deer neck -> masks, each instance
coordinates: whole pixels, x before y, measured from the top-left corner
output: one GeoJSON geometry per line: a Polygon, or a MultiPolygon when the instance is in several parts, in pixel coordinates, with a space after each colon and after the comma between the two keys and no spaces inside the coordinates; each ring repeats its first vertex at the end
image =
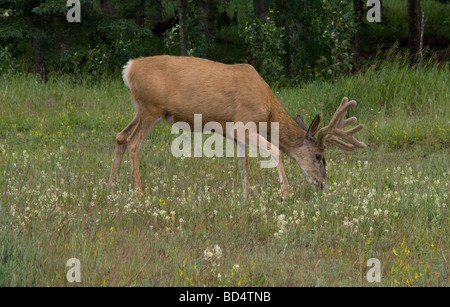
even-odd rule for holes
{"type": "Polygon", "coordinates": [[[282,106],[277,100],[277,103],[273,103],[270,122],[279,124],[279,148],[288,155],[292,158],[294,158],[293,155],[294,151],[301,146],[306,135],[306,131],[301,128],[282,106]]]}

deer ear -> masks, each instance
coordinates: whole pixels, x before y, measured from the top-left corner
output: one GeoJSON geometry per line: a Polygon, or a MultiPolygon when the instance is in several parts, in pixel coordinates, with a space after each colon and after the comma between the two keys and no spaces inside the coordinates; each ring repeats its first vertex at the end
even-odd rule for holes
{"type": "Polygon", "coordinates": [[[300,116],[301,115],[297,115],[296,122],[303,130],[307,131],[308,129],[306,125],[300,116]]]}
{"type": "Polygon", "coordinates": [[[307,131],[307,135],[314,137],[314,136],[317,132],[319,127],[320,121],[320,116],[321,115],[317,114],[307,131]]]}

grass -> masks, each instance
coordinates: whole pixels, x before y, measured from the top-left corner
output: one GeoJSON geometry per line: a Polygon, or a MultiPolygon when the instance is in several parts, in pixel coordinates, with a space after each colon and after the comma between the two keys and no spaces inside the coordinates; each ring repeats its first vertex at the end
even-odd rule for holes
{"type": "Polygon", "coordinates": [[[140,165],[146,194],[142,197],[134,194],[128,157],[124,159],[118,183],[112,187],[107,184],[114,147],[114,136],[134,117],[134,110],[128,94],[119,77],[96,84],[73,84],[61,78],[43,85],[32,75],[2,76],[0,94],[0,286],[69,286],[66,277],[66,261],[74,256],[81,261],[81,286],[449,286],[450,253],[448,195],[449,191],[450,87],[449,66],[439,67],[428,63],[421,72],[398,60],[375,63],[360,74],[341,78],[334,83],[320,82],[308,84],[300,88],[278,89],[276,95],[292,116],[299,113],[309,122],[318,112],[328,121],[343,96],[359,101],[353,113],[367,128],[359,133],[359,138],[369,144],[368,149],[349,153],[331,147],[327,152],[328,190],[317,191],[310,187],[297,165],[284,157],[285,168],[292,187],[292,197],[282,204],[276,169],[259,169],[259,159],[251,158],[249,168],[250,196],[248,200],[242,199],[240,178],[236,158],[178,159],[169,154],[171,141],[175,138],[166,123],[159,124],[142,146],[140,165]],[[379,258],[382,271],[381,283],[369,284],[366,279],[369,258],[379,258]]]}

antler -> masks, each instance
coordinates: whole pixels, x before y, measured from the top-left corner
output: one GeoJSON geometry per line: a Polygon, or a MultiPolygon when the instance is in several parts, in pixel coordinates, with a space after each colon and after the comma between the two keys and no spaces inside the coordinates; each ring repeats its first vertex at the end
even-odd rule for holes
{"type": "Polygon", "coordinates": [[[344,120],[345,115],[349,109],[355,107],[357,103],[353,100],[349,102],[348,98],[345,97],[342,101],[339,107],[332,118],[329,124],[321,129],[318,134],[317,143],[320,147],[325,148],[325,142],[328,142],[341,148],[348,151],[352,151],[361,148],[366,148],[367,145],[357,140],[353,135],[365,127],[361,124],[346,131],[342,130],[342,128],[353,124],[357,121],[357,117],[352,117],[348,119],[344,120]],[[348,142],[347,143],[341,140],[342,139],[348,142]]]}

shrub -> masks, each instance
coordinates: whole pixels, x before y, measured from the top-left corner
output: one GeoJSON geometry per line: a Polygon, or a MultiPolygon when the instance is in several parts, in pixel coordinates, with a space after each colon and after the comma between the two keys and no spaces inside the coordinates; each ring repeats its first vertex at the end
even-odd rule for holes
{"type": "Polygon", "coordinates": [[[247,22],[244,27],[240,30],[240,34],[244,39],[248,49],[249,58],[252,64],[266,81],[270,83],[284,84],[286,78],[285,73],[284,59],[286,52],[284,49],[284,28],[276,26],[274,19],[268,16],[266,20],[256,19],[250,22],[247,22]]]}

